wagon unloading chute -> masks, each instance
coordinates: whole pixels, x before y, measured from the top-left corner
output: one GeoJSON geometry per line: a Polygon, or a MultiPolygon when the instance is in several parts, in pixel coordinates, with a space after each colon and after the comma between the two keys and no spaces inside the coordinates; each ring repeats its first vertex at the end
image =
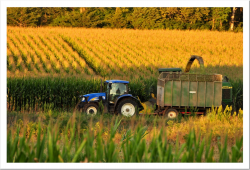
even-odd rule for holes
{"type": "Polygon", "coordinates": [[[188,62],[184,71],[184,73],[188,73],[189,72],[192,65],[195,59],[199,61],[197,62],[199,62],[201,71],[204,71],[204,62],[202,57],[194,55],[192,55],[188,62]]]}

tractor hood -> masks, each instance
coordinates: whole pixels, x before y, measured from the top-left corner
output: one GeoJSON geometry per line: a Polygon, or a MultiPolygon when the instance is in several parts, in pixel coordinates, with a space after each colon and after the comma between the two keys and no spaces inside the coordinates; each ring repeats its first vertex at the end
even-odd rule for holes
{"type": "Polygon", "coordinates": [[[99,101],[99,99],[100,95],[104,101],[106,98],[106,93],[92,93],[90,94],[82,95],[81,98],[82,96],[82,101],[86,101],[87,99],[87,102],[92,101],[99,101]]]}

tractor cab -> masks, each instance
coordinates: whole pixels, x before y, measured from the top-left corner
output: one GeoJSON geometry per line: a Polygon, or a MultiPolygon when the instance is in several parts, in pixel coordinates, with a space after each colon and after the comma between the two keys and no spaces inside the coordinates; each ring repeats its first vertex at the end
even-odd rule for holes
{"type": "Polygon", "coordinates": [[[125,94],[128,94],[128,83],[129,83],[128,81],[120,80],[106,80],[104,83],[104,87],[107,97],[107,99],[110,104],[114,104],[117,99],[121,96],[125,94]]]}

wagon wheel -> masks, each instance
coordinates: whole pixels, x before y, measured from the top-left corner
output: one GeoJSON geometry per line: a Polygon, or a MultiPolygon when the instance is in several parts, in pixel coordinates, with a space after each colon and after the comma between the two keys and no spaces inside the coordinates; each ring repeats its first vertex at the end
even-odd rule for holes
{"type": "Polygon", "coordinates": [[[173,120],[178,118],[178,111],[175,109],[165,109],[163,115],[168,119],[173,120]]]}

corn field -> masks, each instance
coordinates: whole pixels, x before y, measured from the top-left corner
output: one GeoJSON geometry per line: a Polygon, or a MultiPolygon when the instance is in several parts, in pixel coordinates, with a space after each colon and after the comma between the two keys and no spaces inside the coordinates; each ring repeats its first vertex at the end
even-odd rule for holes
{"type": "MultiPolygon", "coordinates": [[[[7,136],[7,162],[243,162],[243,106],[243,33],[208,31],[149,30],[103,29],[69,28],[54,27],[40,28],[27,28],[7,27],[7,112],[8,119],[7,136]],[[119,116],[110,118],[109,114],[97,115],[97,118],[91,118],[84,114],[76,114],[72,112],[79,100],[80,95],[99,92],[101,80],[114,79],[130,80],[129,87],[133,96],[138,96],[141,102],[147,101],[150,97],[151,90],[156,95],[158,68],[179,68],[184,69],[191,55],[198,55],[204,58],[204,72],[208,74],[218,73],[228,77],[233,87],[233,108],[227,108],[223,111],[221,107],[210,112],[207,116],[182,122],[182,118],[174,121],[156,120],[140,118],[121,120],[119,116]],[[30,120],[20,119],[13,123],[11,117],[12,113],[18,116],[25,116],[30,115],[34,118],[39,115],[34,123],[30,120]],[[104,116],[108,116],[107,120],[102,121],[104,116]],[[231,109],[235,111],[231,116],[231,109]]],[[[196,60],[190,72],[196,73],[200,71],[198,63],[196,60]]]]}
{"type": "MultiPolygon", "coordinates": [[[[75,107],[79,100],[79,96],[82,95],[92,93],[96,93],[100,92],[101,79],[92,78],[90,79],[86,79],[79,77],[75,76],[67,77],[50,77],[31,77],[15,78],[11,77],[7,78],[7,109],[10,111],[33,111],[44,110],[44,108],[50,107],[53,109],[67,110],[67,111],[71,110],[75,107]]],[[[138,96],[141,102],[145,102],[151,98],[151,91],[156,97],[157,85],[157,77],[146,78],[140,77],[142,78],[134,78],[129,82],[129,87],[133,96],[138,96]]],[[[233,102],[234,111],[241,109],[243,109],[243,82],[239,80],[237,81],[231,81],[233,88],[233,102]]]]}
{"type": "MultiPolygon", "coordinates": [[[[67,78],[59,77],[44,77],[38,78],[28,77],[22,78],[7,78],[7,109],[12,111],[15,110],[24,110],[28,111],[35,110],[44,110],[44,107],[50,107],[53,109],[60,109],[70,111],[68,110],[75,107],[79,100],[79,96],[84,94],[100,92],[100,87],[101,79],[96,79],[94,78],[90,79],[86,79],[78,77],[65,77],[67,78]]],[[[139,97],[141,101],[145,101],[149,99],[150,95],[150,87],[154,86],[155,94],[156,92],[156,87],[157,79],[150,78],[152,79],[134,79],[130,82],[129,86],[131,90],[131,94],[139,97]]]]}
{"type": "MultiPolygon", "coordinates": [[[[11,123],[8,128],[7,143],[7,162],[104,162],[197,162],[243,162],[243,139],[242,135],[243,131],[242,124],[243,112],[240,110],[240,114],[231,116],[231,112],[218,110],[218,115],[214,109],[207,117],[195,118],[181,123],[169,121],[165,127],[165,119],[161,119],[159,126],[147,124],[148,118],[135,119],[128,120],[129,128],[124,128],[124,121],[118,117],[108,121],[109,126],[105,127],[105,118],[102,117],[94,124],[93,120],[87,121],[89,125],[82,129],[82,121],[87,119],[80,120],[78,114],[73,114],[65,125],[61,126],[62,120],[54,122],[51,114],[49,124],[45,124],[42,117],[39,122],[26,122],[19,119],[16,123],[11,123]],[[229,128],[223,131],[219,129],[223,122],[224,128],[229,128]],[[232,125],[232,129],[227,127],[232,125]],[[200,126],[203,124],[208,127],[200,126]],[[188,128],[184,128],[187,124],[188,128]]],[[[60,113],[61,117],[63,117],[63,113],[60,113]]]]}
{"type": "MultiPolygon", "coordinates": [[[[158,68],[177,67],[184,69],[191,55],[199,55],[203,57],[205,64],[205,73],[214,73],[226,75],[231,79],[238,79],[243,80],[243,33],[208,31],[189,31],[167,30],[136,30],[114,29],[96,29],[74,28],[46,27],[48,28],[27,28],[7,27],[7,77],[32,76],[38,77],[43,76],[54,75],[77,76],[89,79],[93,76],[98,78],[127,79],[143,77],[158,77],[158,68]]],[[[199,65],[195,61],[192,71],[199,72],[199,65]]]]}

